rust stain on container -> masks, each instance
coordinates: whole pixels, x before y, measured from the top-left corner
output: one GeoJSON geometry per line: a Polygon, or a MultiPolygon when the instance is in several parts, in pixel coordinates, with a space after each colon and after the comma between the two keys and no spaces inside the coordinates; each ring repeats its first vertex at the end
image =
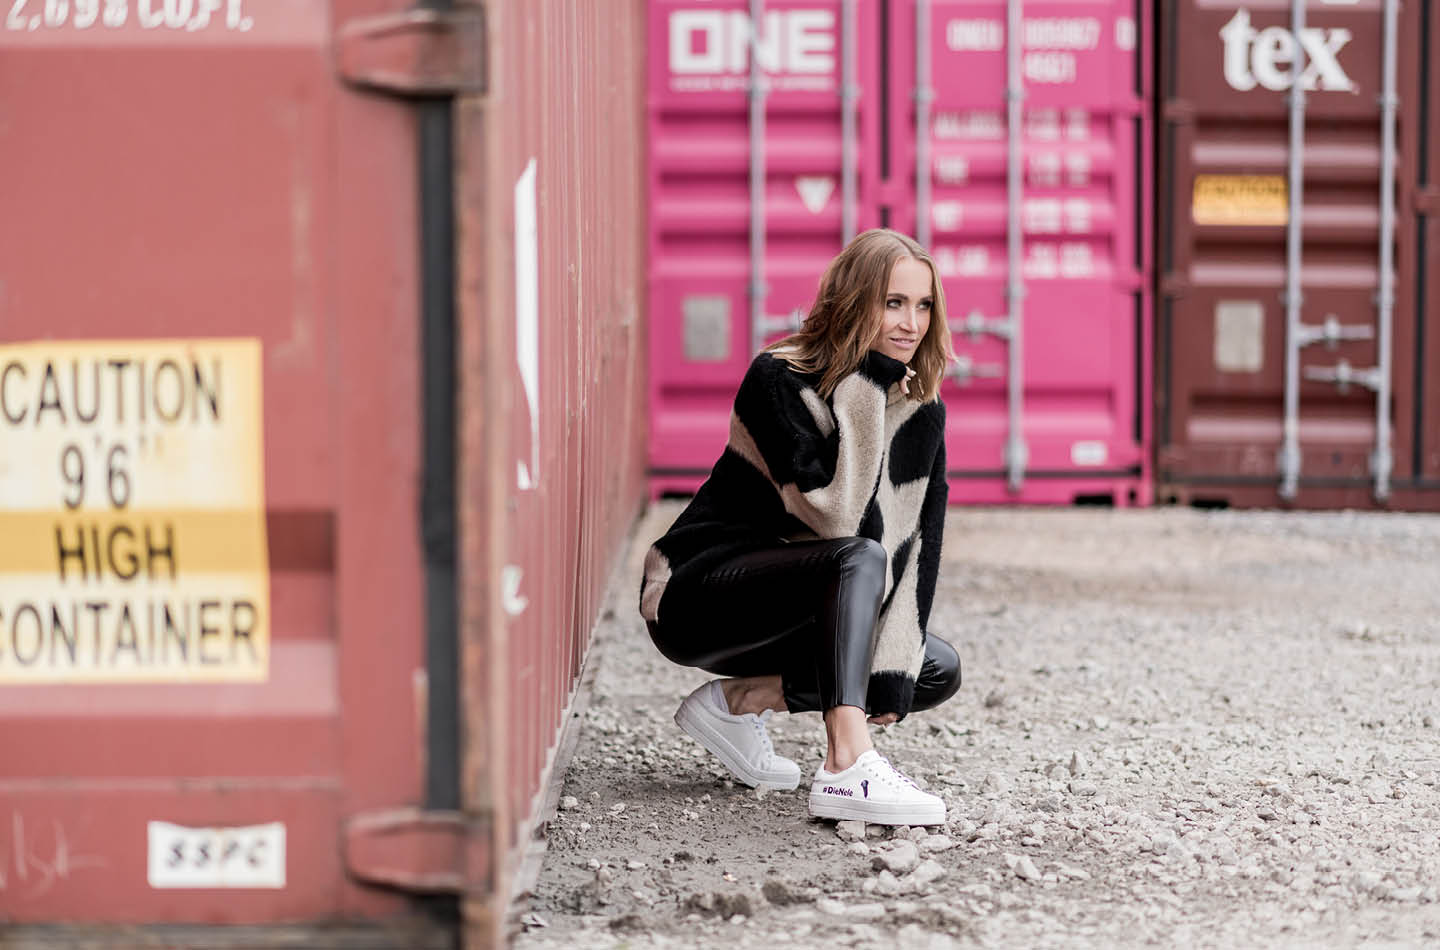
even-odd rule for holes
{"type": "Polygon", "coordinates": [[[1312,341],[1298,349],[1297,490],[1289,503],[1303,507],[1440,508],[1440,394],[1432,379],[1440,359],[1435,210],[1426,204],[1435,183],[1437,114],[1432,59],[1440,44],[1440,20],[1430,1],[1398,5],[1393,331],[1390,422],[1391,493],[1381,500],[1376,494],[1377,393],[1380,376],[1380,272],[1384,0],[1309,5],[1303,34],[1293,37],[1290,3],[1216,5],[1188,0],[1168,0],[1161,6],[1160,301],[1157,317],[1157,497],[1161,500],[1242,506],[1282,504],[1287,344],[1286,278],[1298,262],[1300,320],[1312,341]],[[1290,187],[1290,91],[1298,80],[1304,95],[1300,241],[1293,262],[1287,257],[1290,187]]]}

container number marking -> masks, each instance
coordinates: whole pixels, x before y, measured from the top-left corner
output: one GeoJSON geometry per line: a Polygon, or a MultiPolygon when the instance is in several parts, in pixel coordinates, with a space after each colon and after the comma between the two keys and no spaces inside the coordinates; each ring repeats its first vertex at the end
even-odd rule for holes
{"type": "Polygon", "coordinates": [[[286,829],[283,823],[277,822],[255,826],[194,828],[152,820],[148,825],[148,884],[155,889],[188,888],[216,888],[279,889],[286,887],[286,829]]]}
{"type": "Polygon", "coordinates": [[[57,30],[68,26],[76,30],[87,30],[98,25],[110,29],[119,29],[134,21],[144,30],[164,29],[195,32],[217,25],[227,31],[248,32],[254,27],[254,19],[244,13],[245,0],[13,0],[3,25],[10,31],[57,30]]]}

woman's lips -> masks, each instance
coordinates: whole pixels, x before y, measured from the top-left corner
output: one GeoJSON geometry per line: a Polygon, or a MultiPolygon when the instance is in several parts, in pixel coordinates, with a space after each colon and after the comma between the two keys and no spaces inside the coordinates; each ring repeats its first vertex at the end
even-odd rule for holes
{"type": "Polygon", "coordinates": [[[912,348],[916,344],[916,340],[903,338],[890,338],[890,341],[897,346],[906,349],[912,348]]]}

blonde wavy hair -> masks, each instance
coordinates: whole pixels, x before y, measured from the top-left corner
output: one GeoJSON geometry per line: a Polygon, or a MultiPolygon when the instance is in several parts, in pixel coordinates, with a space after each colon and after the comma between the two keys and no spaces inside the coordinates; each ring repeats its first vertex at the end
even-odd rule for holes
{"type": "Polygon", "coordinates": [[[821,279],[814,302],[799,331],[765,348],[803,373],[821,375],[817,391],[828,399],[840,381],[857,369],[882,329],[891,272],[896,262],[909,257],[925,263],[930,268],[932,305],[929,326],[909,364],[916,374],[909,384],[910,398],[925,401],[938,400],[946,365],[954,357],[942,286],[932,257],[914,239],[890,229],[878,228],[862,232],[830,263],[821,279]]]}

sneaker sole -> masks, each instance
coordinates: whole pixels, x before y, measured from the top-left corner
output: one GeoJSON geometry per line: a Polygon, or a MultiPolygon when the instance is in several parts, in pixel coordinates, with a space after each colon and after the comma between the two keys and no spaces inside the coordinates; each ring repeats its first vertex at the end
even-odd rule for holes
{"type": "Polygon", "coordinates": [[[894,804],[888,805],[872,802],[844,800],[832,796],[811,794],[809,798],[809,812],[812,817],[833,820],[859,820],[870,824],[923,826],[944,824],[947,812],[942,802],[938,807],[894,804]]]}
{"type": "Polygon", "coordinates": [[[800,783],[798,773],[793,781],[773,778],[749,768],[742,756],[700,716],[694,713],[688,705],[682,704],[674,716],[675,723],[684,731],[720,760],[737,779],[747,786],[781,791],[796,789],[800,783]]]}

